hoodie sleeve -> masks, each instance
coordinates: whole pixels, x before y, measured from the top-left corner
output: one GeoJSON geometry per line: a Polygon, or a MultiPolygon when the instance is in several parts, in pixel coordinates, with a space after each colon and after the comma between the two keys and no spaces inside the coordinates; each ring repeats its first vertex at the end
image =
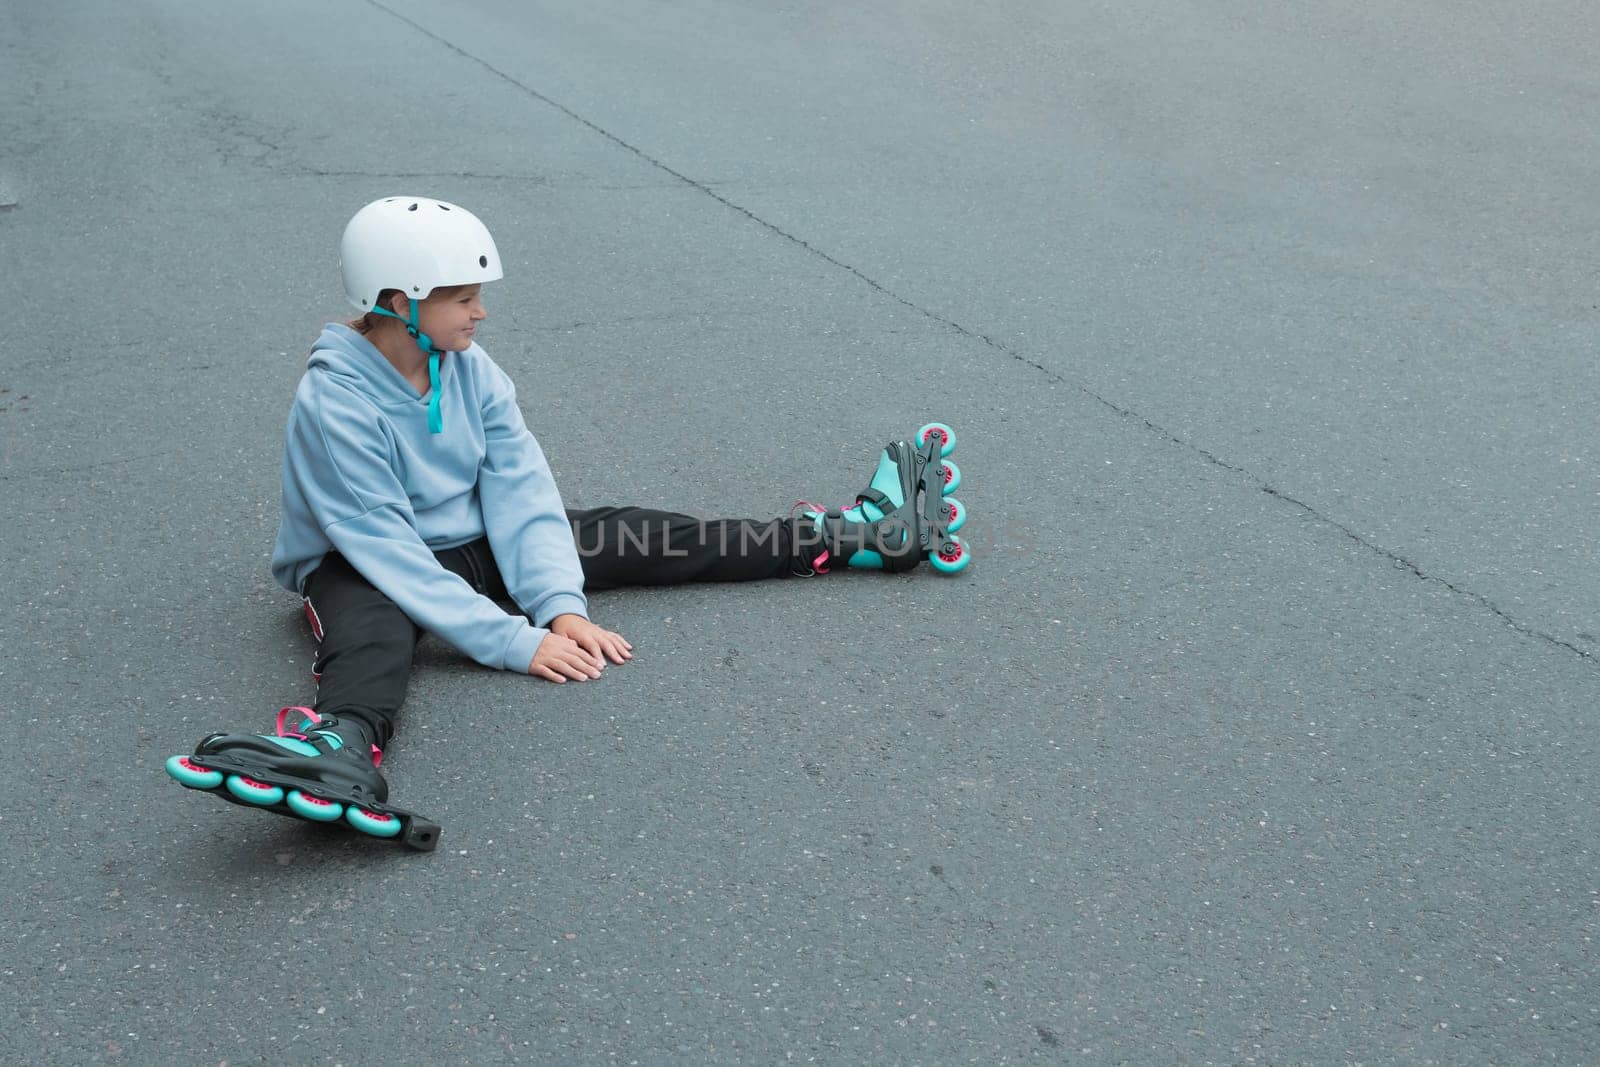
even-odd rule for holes
{"type": "Polygon", "coordinates": [[[330,542],[366,579],[398,605],[414,622],[485,666],[525,673],[547,631],[531,626],[526,618],[510,615],[439,563],[417,533],[408,496],[391,465],[388,439],[376,418],[362,402],[353,398],[345,405],[326,393],[298,412],[289,429],[290,448],[301,489],[330,542]]]}
{"type": "Polygon", "coordinates": [[[515,602],[536,622],[545,626],[558,615],[571,613],[587,618],[587,602],[582,592],[583,574],[569,521],[543,451],[524,423],[511,379],[493,364],[482,411],[487,453],[479,477],[479,497],[488,539],[509,592],[515,602]]]}

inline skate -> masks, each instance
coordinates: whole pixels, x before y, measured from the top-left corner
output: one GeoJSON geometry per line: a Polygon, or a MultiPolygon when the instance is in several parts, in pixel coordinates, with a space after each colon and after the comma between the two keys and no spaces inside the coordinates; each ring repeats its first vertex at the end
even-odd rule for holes
{"type": "Polygon", "coordinates": [[[931,422],[918,429],[914,442],[892,440],[881,453],[877,469],[852,507],[825,509],[803,502],[795,507],[812,526],[800,530],[797,537],[808,568],[824,574],[837,565],[900,572],[916,567],[924,558],[940,573],[954,574],[970,564],[971,552],[955,533],[966,521],[966,508],[951,495],[961,484],[960,468],[946,459],[955,449],[955,433],[947,424],[931,422]]]}
{"type": "Polygon", "coordinates": [[[330,823],[340,821],[365,835],[392,840],[413,850],[432,851],[441,833],[438,824],[387,803],[388,785],[377,769],[382,754],[360,729],[304,707],[288,707],[278,713],[275,735],[211,734],[198,743],[193,754],[172,756],[164,765],[168,774],[187,788],[210,792],[229,802],[313,822],[330,823]],[[298,724],[292,731],[286,724],[298,715],[298,724]]]}

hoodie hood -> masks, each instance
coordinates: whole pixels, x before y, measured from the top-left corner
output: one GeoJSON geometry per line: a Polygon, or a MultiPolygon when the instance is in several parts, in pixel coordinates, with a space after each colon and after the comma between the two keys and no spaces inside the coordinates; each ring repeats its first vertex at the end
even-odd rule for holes
{"type": "MultiPolygon", "coordinates": [[[[376,346],[356,330],[344,324],[328,323],[313,345],[307,364],[308,370],[323,370],[341,381],[348,387],[384,407],[406,406],[424,403],[424,398],[376,346]]],[[[455,360],[441,360],[441,377],[455,360]]]]}

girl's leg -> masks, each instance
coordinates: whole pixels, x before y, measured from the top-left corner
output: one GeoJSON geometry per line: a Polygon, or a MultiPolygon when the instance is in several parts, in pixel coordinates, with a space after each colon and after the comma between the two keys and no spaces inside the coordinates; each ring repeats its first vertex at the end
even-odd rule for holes
{"type": "Polygon", "coordinates": [[[597,590],[629,585],[663,585],[707,581],[742,581],[785,577],[798,572],[795,550],[796,524],[790,520],[699,519],[683,514],[632,507],[567,509],[584,572],[586,589],[597,590]]]}
{"type": "Polygon", "coordinates": [[[315,711],[347,723],[358,723],[368,731],[370,743],[384,749],[393,733],[395,716],[404,702],[416,647],[421,635],[417,626],[386,596],[366,581],[342,556],[330,552],[307,582],[306,611],[319,644],[315,670],[319,678],[315,711]]]}

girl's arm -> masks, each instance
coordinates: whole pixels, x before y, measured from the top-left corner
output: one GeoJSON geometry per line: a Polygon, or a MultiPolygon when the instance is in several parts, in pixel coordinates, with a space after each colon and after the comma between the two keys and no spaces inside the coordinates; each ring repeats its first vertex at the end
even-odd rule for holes
{"type": "Polygon", "coordinates": [[[511,380],[491,362],[482,411],[487,453],[479,475],[479,496],[488,538],[511,597],[537,624],[546,625],[557,616],[569,614],[587,618],[587,601],[582,592],[583,572],[569,521],[544,453],[525,424],[511,380]]]}

